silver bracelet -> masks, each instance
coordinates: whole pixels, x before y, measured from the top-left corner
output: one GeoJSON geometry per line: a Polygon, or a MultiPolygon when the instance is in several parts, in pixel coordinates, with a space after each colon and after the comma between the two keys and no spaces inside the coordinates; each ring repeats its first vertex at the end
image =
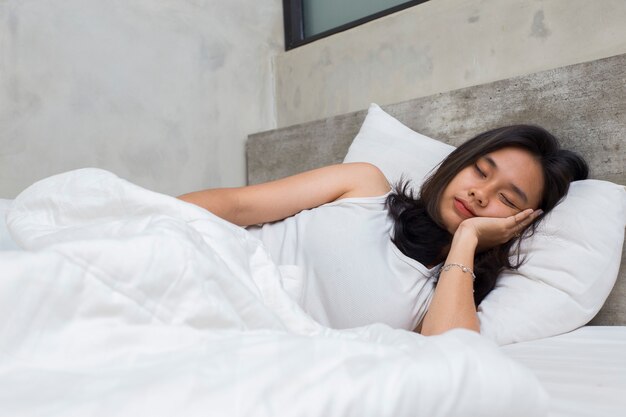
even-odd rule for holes
{"type": "Polygon", "coordinates": [[[447,271],[453,267],[457,267],[461,269],[463,273],[470,273],[472,277],[473,281],[475,281],[476,277],[473,271],[468,267],[462,264],[456,263],[448,263],[441,267],[439,274],[440,274],[445,271],[447,271]]]}

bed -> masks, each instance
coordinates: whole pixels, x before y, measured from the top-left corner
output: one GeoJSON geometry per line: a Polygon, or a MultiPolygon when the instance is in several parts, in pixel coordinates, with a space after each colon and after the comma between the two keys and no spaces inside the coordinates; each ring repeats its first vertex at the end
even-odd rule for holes
{"type": "Polygon", "coordinates": [[[503,351],[512,358],[530,369],[539,379],[550,396],[550,416],[619,416],[624,414],[626,385],[626,326],[585,326],[574,331],[561,335],[542,339],[503,346],[503,351]]]}
{"type": "MultiPolygon", "coordinates": [[[[1,224],[0,337],[0,415],[18,416],[153,415],[294,416],[524,416],[619,415],[626,402],[621,393],[626,392],[626,319],[624,262],[612,293],[591,324],[566,334],[502,346],[476,333],[458,329],[431,338],[380,324],[342,330],[324,328],[305,314],[284,290],[282,267],[273,264],[261,244],[245,231],[191,204],[141,188],[102,169],[86,168],[42,179],[11,201],[1,200],[0,208],[6,223],[1,224]]],[[[385,110],[414,129],[455,145],[472,133],[499,124],[532,120],[554,131],[589,159],[593,177],[624,185],[624,153],[626,56],[620,56],[386,106],[385,110]]],[[[249,183],[256,183],[343,160],[367,113],[363,111],[249,136],[247,147],[249,183]]]]}
{"type": "MultiPolygon", "coordinates": [[[[558,136],[566,147],[580,152],[589,162],[591,169],[590,177],[626,185],[626,141],[626,54],[416,99],[405,102],[383,106],[384,110],[414,130],[453,145],[457,145],[474,134],[501,125],[530,122],[544,126],[558,136]]],[[[603,307],[587,325],[565,334],[501,346],[503,352],[532,371],[550,395],[548,416],[622,416],[626,407],[626,270],[626,251],[621,251],[621,268],[615,285],[603,307]]],[[[343,161],[368,112],[365,110],[251,135],[247,145],[249,183],[257,183],[289,175],[300,171],[343,161]]]]}

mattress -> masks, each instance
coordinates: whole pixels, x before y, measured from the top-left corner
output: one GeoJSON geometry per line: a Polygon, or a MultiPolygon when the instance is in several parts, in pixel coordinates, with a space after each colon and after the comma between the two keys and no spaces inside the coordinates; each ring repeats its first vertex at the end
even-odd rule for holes
{"type": "Polygon", "coordinates": [[[523,364],[535,374],[551,397],[549,417],[575,417],[582,416],[597,417],[622,416],[626,415],[626,326],[587,326],[563,335],[539,340],[515,344],[502,347],[505,354],[523,364]]]}

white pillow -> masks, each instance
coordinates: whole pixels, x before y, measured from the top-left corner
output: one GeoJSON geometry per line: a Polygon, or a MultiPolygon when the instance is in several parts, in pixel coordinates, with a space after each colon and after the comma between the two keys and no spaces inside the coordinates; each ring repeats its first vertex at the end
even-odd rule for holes
{"type": "Polygon", "coordinates": [[[412,180],[412,184],[418,188],[429,173],[436,166],[455,148],[452,146],[415,132],[385,112],[376,104],[371,104],[366,118],[359,132],[351,145],[343,162],[370,162],[381,170],[391,184],[396,184],[402,175],[412,180]]]}
{"type": "MultiPolygon", "coordinates": [[[[626,223],[626,190],[624,186],[605,181],[586,180],[572,183],[568,195],[542,222],[534,236],[524,240],[521,249],[527,260],[517,271],[506,271],[500,276],[494,289],[477,308],[481,325],[481,333],[501,344],[537,339],[570,331],[583,325],[593,318],[605,301],[615,282],[619,267],[626,223]]],[[[421,184],[425,176],[454,148],[414,132],[372,103],[361,129],[350,148],[344,162],[369,162],[379,167],[393,184],[403,173],[417,184],[421,184]]]]}

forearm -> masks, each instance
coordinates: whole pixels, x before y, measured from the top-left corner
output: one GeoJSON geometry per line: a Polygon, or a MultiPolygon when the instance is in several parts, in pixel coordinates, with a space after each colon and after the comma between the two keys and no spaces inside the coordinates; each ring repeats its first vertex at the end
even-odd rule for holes
{"type": "MultiPolygon", "coordinates": [[[[431,304],[422,324],[421,333],[425,335],[433,335],[442,333],[453,328],[465,328],[479,332],[479,324],[474,303],[473,292],[473,281],[471,273],[465,272],[460,268],[452,267],[446,271],[442,271],[431,304]]],[[[453,238],[450,250],[444,265],[452,263],[461,264],[473,269],[473,262],[478,240],[474,233],[459,227],[453,238]]]]}
{"type": "Polygon", "coordinates": [[[228,221],[235,224],[246,225],[241,223],[239,204],[237,194],[237,189],[231,188],[218,188],[188,193],[177,197],[182,200],[199,206],[228,221]]]}

